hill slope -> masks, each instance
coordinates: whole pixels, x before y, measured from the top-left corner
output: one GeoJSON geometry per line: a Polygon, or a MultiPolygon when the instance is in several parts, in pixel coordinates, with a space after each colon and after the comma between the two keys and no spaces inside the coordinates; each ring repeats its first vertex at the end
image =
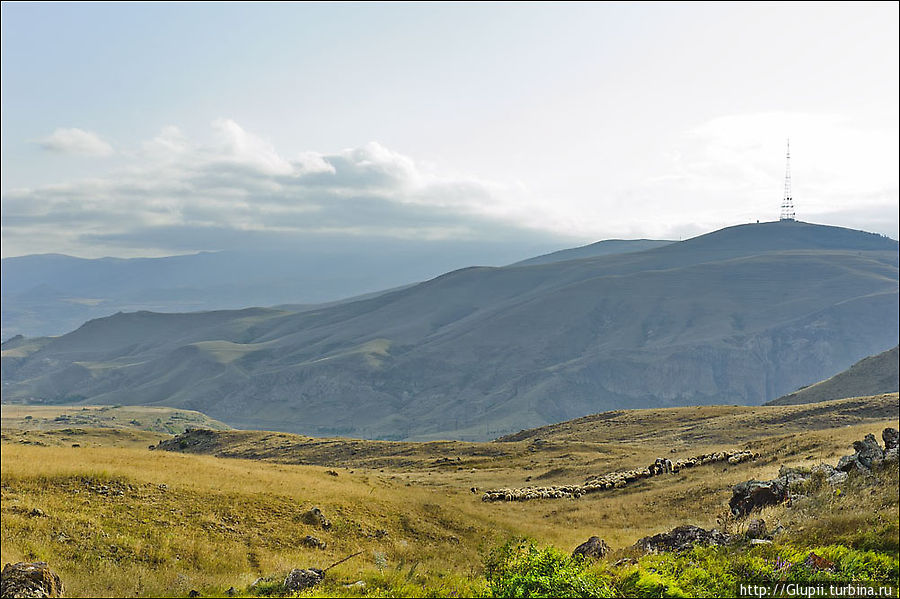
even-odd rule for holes
{"type": "Polygon", "coordinates": [[[583,246],[554,252],[517,262],[511,266],[527,266],[579,259],[590,258],[607,255],[627,253],[642,251],[670,244],[672,241],[641,239],[637,240],[606,240],[583,246]]]}
{"type": "Polygon", "coordinates": [[[794,222],[735,226],[689,240],[641,252],[530,266],[462,269],[423,283],[367,299],[301,312],[265,309],[185,314],[128,313],[91,321],[70,334],[51,340],[19,340],[3,346],[3,381],[5,398],[57,402],[156,404],[197,410],[240,428],[278,429],[309,434],[401,439],[482,439],[609,409],[720,403],[759,404],[840,371],[861,358],[898,344],[898,242],[858,231],[794,222]]]}
{"type": "Polygon", "coordinates": [[[881,393],[888,393],[900,391],[900,347],[896,347],[877,355],[867,357],[853,365],[848,369],[830,378],[781,397],[768,403],[770,405],[805,404],[849,397],[856,397],[881,393]]]}

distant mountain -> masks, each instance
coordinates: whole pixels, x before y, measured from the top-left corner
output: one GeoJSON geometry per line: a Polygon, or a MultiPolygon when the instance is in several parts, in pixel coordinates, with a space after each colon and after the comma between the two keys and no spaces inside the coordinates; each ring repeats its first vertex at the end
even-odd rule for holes
{"type": "Polygon", "coordinates": [[[786,405],[814,403],[836,399],[891,393],[900,391],[900,347],[896,347],[876,355],[867,357],[845,370],[827,379],[770,401],[767,405],[786,405]]]}
{"type": "Polygon", "coordinates": [[[575,248],[562,250],[524,260],[513,264],[512,266],[526,266],[602,256],[635,252],[651,249],[672,243],[672,241],[638,239],[640,240],[606,240],[575,248]]]}
{"type": "Polygon", "coordinates": [[[0,338],[7,339],[19,333],[28,336],[58,335],[71,331],[88,320],[124,311],[179,312],[293,304],[315,304],[339,300],[425,280],[447,271],[474,264],[503,264],[547,249],[549,243],[477,243],[368,240],[345,244],[298,245],[152,258],[120,259],[116,258],[86,259],[56,254],[33,255],[3,259],[0,274],[0,338]]]}
{"type": "Polygon", "coordinates": [[[66,335],[52,339],[20,339],[2,347],[3,400],[161,405],[198,410],[239,428],[276,429],[309,434],[401,439],[482,439],[610,409],[708,404],[760,404],[846,368],[861,358],[898,345],[898,242],[878,235],[800,222],[778,222],[738,226],[640,252],[526,266],[468,268],[378,296],[315,309],[254,309],[181,314],[128,313],[95,320],[66,335]]]}

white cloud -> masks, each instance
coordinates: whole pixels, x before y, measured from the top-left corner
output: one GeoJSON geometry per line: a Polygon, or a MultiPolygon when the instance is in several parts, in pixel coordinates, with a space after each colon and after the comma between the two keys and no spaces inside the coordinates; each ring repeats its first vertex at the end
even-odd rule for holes
{"type": "Polygon", "coordinates": [[[58,128],[50,135],[36,141],[45,150],[60,153],[83,156],[94,156],[99,157],[108,156],[114,153],[114,148],[95,133],[77,128],[58,128]]]}
{"type": "Polygon", "coordinates": [[[408,239],[491,239],[524,233],[515,213],[528,208],[522,204],[512,211],[507,187],[471,179],[445,177],[422,167],[410,158],[374,142],[330,154],[306,152],[290,159],[280,155],[271,144],[247,131],[230,119],[214,121],[212,143],[194,144],[177,127],[169,126],[143,145],[130,167],[104,177],[9,191],[3,194],[2,224],[5,255],[58,250],[82,255],[160,253],[188,249],[222,249],[247,234],[375,236],[408,239]],[[51,239],[55,247],[35,247],[51,239]]]}

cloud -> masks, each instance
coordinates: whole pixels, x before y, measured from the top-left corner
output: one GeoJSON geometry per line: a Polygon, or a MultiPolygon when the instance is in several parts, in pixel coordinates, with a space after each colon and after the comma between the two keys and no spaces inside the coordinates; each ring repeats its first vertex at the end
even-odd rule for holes
{"type": "Polygon", "coordinates": [[[41,148],[47,151],[72,155],[100,157],[108,156],[114,153],[114,148],[95,133],[77,128],[58,128],[50,135],[37,141],[41,148]]]}
{"type": "Polygon", "coordinates": [[[263,238],[337,237],[433,240],[490,240],[521,236],[549,237],[518,222],[510,209],[509,192],[519,190],[490,182],[443,176],[376,142],[330,154],[306,152],[293,157],[282,156],[273,146],[229,119],[212,122],[212,143],[196,144],[171,125],[143,144],[134,164],[109,176],[7,191],[3,196],[2,228],[5,254],[57,251],[87,255],[165,254],[177,251],[226,249],[242,243],[255,245],[263,238]],[[37,247],[49,239],[54,247],[37,247]]]}

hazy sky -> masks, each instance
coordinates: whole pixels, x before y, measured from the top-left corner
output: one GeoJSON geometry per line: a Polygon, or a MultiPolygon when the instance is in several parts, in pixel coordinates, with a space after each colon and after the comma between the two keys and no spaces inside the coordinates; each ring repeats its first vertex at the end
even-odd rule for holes
{"type": "Polygon", "coordinates": [[[550,239],[562,246],[608,238],[680,238],[739,222],[777,219],[782,195],[785,138],[791,136],[796,214],[802,220],[859,228],[898,237],[898,3],[874,4],[405,4],[2,4],[2,256],[49,252],[93,256],[159,255],[258,243],[260,239],[352,239],[377,236],[422,239],[497,240],[550,239]]]}

